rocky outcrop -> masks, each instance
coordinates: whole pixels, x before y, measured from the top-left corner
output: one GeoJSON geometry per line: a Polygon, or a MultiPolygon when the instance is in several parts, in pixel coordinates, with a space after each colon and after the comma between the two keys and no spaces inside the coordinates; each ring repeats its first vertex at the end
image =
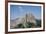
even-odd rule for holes
{"type": "Polygon", "coordinates": [[[34,23],[36,26],[36,23],[35,16],[31,13],[27,14],[25,16],[18,18],[20,19],[15,18],[17,19],[13,21],[15,22],[11,25],[12,27],[12,28],[21,23],[25,24],[25,23],[29,22],[27,23],[31,22],[29,23],[34,23]]]}

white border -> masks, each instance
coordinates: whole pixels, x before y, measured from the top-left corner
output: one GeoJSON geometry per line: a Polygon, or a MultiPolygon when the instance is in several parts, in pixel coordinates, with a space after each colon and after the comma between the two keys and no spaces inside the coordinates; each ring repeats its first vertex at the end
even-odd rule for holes
{"type": "Polygon", "coordinates": [[[43,5],[41,4],[32,4],[20,3],[13,3],[9,2],[8,5],[8,32],[17,31],[23,31],[34,30],[42,30],[43,28],[43,5]],[[10,5],[27,5],[31,6],[29,5],[34,6],[41,6],[41,15],[42,25],[41,23],[42,27],[40,28],[31,28],[19,29],[10,29],[10,5]]]}

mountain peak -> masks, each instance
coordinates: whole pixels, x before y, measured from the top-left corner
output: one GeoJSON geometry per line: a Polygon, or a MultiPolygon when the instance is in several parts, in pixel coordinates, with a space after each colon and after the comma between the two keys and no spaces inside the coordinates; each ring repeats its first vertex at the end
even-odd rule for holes
{"type": "Polygon", "coordinates": [[[26,22],[34,23],[36,26],[36,22],[35,17],[32,13],[28,13],[26,14],[25,15],[25,16],[18,18],[15,19],[13,23],[14,24],[16,24],[12,27],[14,27],[19,24],[22,23],[28,23],[26,22]]]}

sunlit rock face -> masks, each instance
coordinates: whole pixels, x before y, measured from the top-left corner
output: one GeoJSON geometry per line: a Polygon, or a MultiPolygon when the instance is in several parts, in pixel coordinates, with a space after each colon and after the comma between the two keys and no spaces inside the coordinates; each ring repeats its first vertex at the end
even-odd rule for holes
{"type": "Polygon", "coordinates": [[[36,24],[35,16],[31,13],[29,14],[27,14],[27,22],[33,23],[36,24]]]}
{"type": "Polygon", "coordinates": [[[29,14],[25,14],[25,16],[18,18],[17,18],[13,21],[12,21],[11,27],[12,25],[11,29],[12,28],[21,23],[28,23],[26,22],[34,23],[36,26],[36,21],[34,15],[31,13],[27,13],[29,14]]]}

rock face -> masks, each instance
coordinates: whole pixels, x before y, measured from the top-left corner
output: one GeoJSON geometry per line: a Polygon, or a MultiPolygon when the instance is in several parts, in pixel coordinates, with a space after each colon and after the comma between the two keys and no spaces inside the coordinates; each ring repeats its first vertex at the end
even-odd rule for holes
{"type": "Polygon", "coordinates": [[[36,24],[36,21],[34,16],[32,15],[34,14],[27,14],[27,19],[26,17],[27,21],[28,22],[36,24]]]}
{"type": "Polygon", "coordinates": [[[10,28],[12,28],[21,23],[26,23],[27,22],[34,23],[36,26],[36,21],[34,15],[30,13],[28,14],[24,15],[26,16],[21,17],[18,19],[16,18],[13,22],[11,26],[13,26],[10,28]]]}

